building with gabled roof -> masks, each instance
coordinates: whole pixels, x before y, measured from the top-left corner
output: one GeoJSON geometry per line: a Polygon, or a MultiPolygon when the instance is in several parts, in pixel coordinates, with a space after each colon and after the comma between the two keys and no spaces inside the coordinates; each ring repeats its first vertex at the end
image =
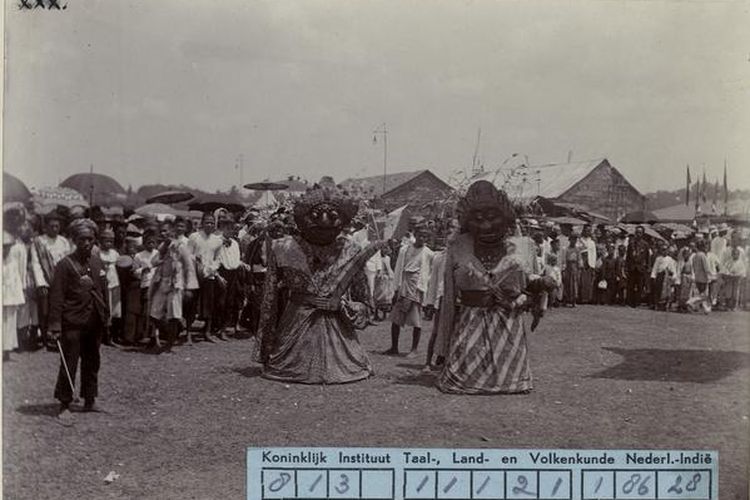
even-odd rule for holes
{"type": "Polygon", "coordinates": [[[356,196],[375,201],[379,207],[389,211],[405,205],[415,208],[420,208],[434,201],[446,198],[454,191],[448,184],[427,169],[417,170],[418,171],[392,173],[391,174],[360,178],[350,178],[343,181],[339,184],[356,196]]]}
{"type": "Polygon", "coordinates": [[[480,174],[474,180],[484,179],[490,181],[507,192],[510,197],[516,200],[527,202],[540,198],[555,203],[574,204],[590,211],[603,214],[616,221],[626,213],[644,209],[646,200],[639,190],[616,168],[605,158],[591,160],[564,163],[509,167],[495,171],[480,174]]]}

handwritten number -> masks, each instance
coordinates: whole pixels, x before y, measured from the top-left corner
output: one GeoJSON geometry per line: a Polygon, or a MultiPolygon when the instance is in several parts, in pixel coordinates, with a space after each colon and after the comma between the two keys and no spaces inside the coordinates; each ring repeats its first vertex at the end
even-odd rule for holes
{"type": "Polygon", "coordinates": [[[650,478],[649,475],[642,481],[642,476],[639,474],[632,474],[629,480],[624,483],[622,489],[623,493],[629,494],[638,486],[637,495],[646,495],[649,491],[647,484],[650,478]]]}
{"type": "Polygon", "coordinates": [[[443,492],[446,493],[455,485],[458,480],[456,477],[453,477],[445,487],[444,486],[443,492]]]}
{"type": "Polygon", "coordinates": [[[647,476],[641,483],[639,487],[638,488],[638,494],[642,496],[648,494],[649,490],[647,484],[651,476],[647,476]]]}
{"type": "Polygon", "coordinates": [[[423,480],[420,483],[415,490],[419,493],[424,487],[427,483],[429,478],[427,477],[429,476],[424,476],[423,480]]]}
{"type": "Polygon", "coordinates": [[[321,475],[319,475],[310,487],[309,490],[310,493],[312,493],[314,489],[315,489],[322,479],[323,477],[322,473],[321,475]]]}
{"type": "Polygon", "coordinates": [[[291,479],[291,475],[283,471],[279,476],[279,477],[270,483],[269,488],[270,492],[277,492],[287,485],[291,479]]]}
{"type": "Polygon", "coordinates": [[[641,477],[640,474],[633,474],[628,481],[623,484],[622,492],[627,494],[631,493],[635,487],[640,481],[641,477]]]}
{"type": "Polygon", "coordinates": [[[601,486],[603,482],[604,477],[600,477],[596,485],[596,487],[594,493],[598,493],[601,486]]]}
{"type": "Polygon", "coordinates": [[[680,485],[682,481],[682,476],[678,475],[675,480],[675,482],[668,490],[668,492],[673,492],[678,494],[682,494],[683,490],[680,486],[680,485]]]}
{"type": "Polygon", "coordinates": [[[483,482],[478,489],[477,488],[476,494],[481,494],[482,492],[489,482],[490,481],[490,477],[488,475],[483,482]]]}
{"type": "Polygon", "coordinates": [[[349,489],[349,478],[346,474],[342,474],[340,475],[341,481],[337,487],[336,485],[336,490],[339,494],[343,494],[347,492],[349,489]]]}
{"type": "Polygon", "coordinates": [[[551,496],[555,496],[563,482],[562,478],[558,478],[554,486],[552,491],[551,496]]]}
{"type": "Polygon", "coordinates": [[[686,490],[691,492],[696,490],[697,489],[697,485],[700,481],[702,477],[701,478],[701,474],[696,473],[695,475],[694,473],[692,480],[686,484],[686,490]]]}
{"type": "Polygon", "coordinates": [[[537,493],[526,490],[526,488],[528,485],[528,481],[526,477],[520,474],[517,479],[519,486],[514,486],[512,490],[514,494],[519,494],[521,493],[531,495],[535,495],[537,493]]]}

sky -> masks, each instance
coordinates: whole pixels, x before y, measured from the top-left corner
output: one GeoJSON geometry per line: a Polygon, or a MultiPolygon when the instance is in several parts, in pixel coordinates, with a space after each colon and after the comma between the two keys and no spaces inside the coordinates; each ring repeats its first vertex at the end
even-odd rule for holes
{"type": "Polygon", "coordinates": [[[114,176],[124,187],[155,183],[184,184],[215,191],[245,182],[296,175],[314,181],[327,174],[337,179],[383,174],[383,136],[373,143],[373,131],[386,124],[388,145],[387,170],[394,172],[428,168],[445,179],[470,168],[480,127],[479,156],[487,169],[496,168],[514,153],[535,165],[606,157],[642,192],[683,187],[688,163],[694,176],[705,171],[709,181],[720,180],[726,159],[730,188],[750,188],[750,6],[748,1],[536,0],[509,1],[407,0],[240,0],[204,1],[164,0],[100,1],[60,0],[63,11],[22,10],[13,0],[6,2],[6,58],[4,126],[4,168],[31,186],[54,186],[71,174],[90,170],[114,176]],[[243,169],[235,168],[241,153],[243,169]]]}

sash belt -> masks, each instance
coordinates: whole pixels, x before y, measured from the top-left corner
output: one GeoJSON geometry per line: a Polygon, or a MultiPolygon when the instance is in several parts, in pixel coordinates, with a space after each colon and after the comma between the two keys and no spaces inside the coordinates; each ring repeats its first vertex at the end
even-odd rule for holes
{"type": "Polygon", "coordinates": [[[510,300],[502,299],[498,298],[489,291],[485,290],[460,290],[456,300],[456,304],[468,307],[475,307],[486,308],[498,306],[509,310],[512,308],[512,304],[510,300]]]}
{"type": "Polygon", "coordinates": [[[292,293],[290,299],[293,303],[321,310],[334,312],[341,310],[341,299],[332,297],[320,297],[312,294],[300,293],[292,293]]]}

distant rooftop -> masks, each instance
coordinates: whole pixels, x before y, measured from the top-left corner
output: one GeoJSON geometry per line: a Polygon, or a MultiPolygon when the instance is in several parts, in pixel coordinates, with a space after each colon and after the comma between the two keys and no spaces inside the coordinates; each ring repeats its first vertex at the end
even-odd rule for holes
{"type": "Polygon", "coordinates": [[[384,175],[359,178],[348,178],[340,183],[343,187],[350,190],[357,189],[365,193],[370,193],[374,197],[380,197],[384,192],[386,193],[428,171],[427,169],[416,170],[418,171],[392,173],[385,176],[385,191],[383,188],[384,175]]]}
{"type": "Polygon", "coordinates": [[[561,196],[589,174],[597,167],[603,163],[610,163],[604,158],[566,163],[554,163],[538,165],[533,165],[519,169],[516,165],[480,174],[474,180],[488,180],[501,187],[507,176],[515,169],[517,175],[525,175],[528,188],[524,190],[524,197],[532,197],[539,196],[552,199],[561,196]]]}

